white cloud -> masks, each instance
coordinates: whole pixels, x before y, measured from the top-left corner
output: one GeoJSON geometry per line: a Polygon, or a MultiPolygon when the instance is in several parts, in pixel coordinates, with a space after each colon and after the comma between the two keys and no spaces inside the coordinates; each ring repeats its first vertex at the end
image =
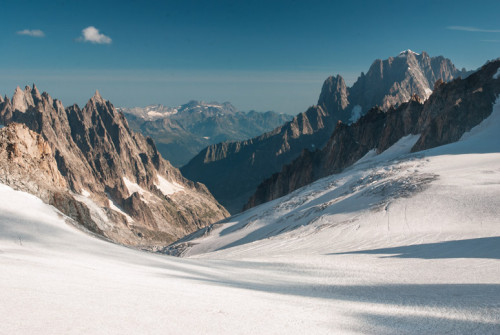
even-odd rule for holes
{"type": "Polygon", "coordinates": [[[23,29],[25,30],[18,31],[17,34],[20,35],[25,35],[35,37],[43,37],[45,36],[44,32],[38,29],[31,30],[29,29],[23,29]]]}
{"type": "Polygon", "coordinates": [[[113,41],[110,37],[100,33],[98,29],[92,26],[90,26],[82,30],[82,36],[76,40],[86,42],[88,42],[96,44],[109,44],[113,41]]]}
{"type": "Polygon", "coordinates": [[[447,29],[452,30],[464,31],[473,32],[495,33],[500,33],[500,30],[490,29],[484,29],[475,27],[465,26],[448,26],[447,29]]]}

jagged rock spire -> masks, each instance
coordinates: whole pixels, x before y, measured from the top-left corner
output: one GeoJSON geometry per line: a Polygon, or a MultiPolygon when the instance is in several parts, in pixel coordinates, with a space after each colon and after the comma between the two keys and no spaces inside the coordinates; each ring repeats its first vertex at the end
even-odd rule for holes
{"type": "Polygon", "coordinates": [[[28,107],[27,102],[25,96],[25,92],[21,90],[22,89],[18,86],[17,86],[14,92],[14,94],[12,98],[12,104],[14,109],[20,111],[20,112],[24,112],[26,111],[28,107]]]}
{"type": "Polygon", "coordinates": [[[91,99],[91,101],[104,104],[106,102],[102,97],[99,91],[99,90],[96,89],[94,96],[91,99]]]}
{"type": "Polygon", "coordinates": [[[335,76],[336,77],[331,76],[325,80],[318,101],[318,105],[322,107],[326,111],[331,114],[342,110],[346,108],[349,103],[348,100],[348,96],[347,87],[343,78],[339,75],[335,76]]]}
{"type": "Polygon", "coordinates": [[[41,100],[41,95],[38,89],[34,83],[33,82],[32,91],[32,96],[37,99],[40,100],[41,100]]]}

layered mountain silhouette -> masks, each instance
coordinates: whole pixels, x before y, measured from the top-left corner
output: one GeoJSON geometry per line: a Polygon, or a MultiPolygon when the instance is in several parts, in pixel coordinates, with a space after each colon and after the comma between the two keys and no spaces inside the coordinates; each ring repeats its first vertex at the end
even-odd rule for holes
{"type": "Polygon", "coordinates": [[[398,106],[409,100],[415,94],[424,100],[430,96],[435,82],[439,80],[446,82],[458,77],[466,77],[470,72],[457,69],[450,60],[443,57],[430,57],[425,51],[420,54],[407,50],[394,57],[383,60],[376,60],[366,74],[362,74],[351,87],[347,87],[343,78],[339,75],[327,78],[324,83],[317,104],[295,117],[290,121],[260,136],[248,140],[210,145],[202,151],[180,170],[188,178],[204,183],[220,203],[224,205],[231,213],[238,213],[261,182],[282,169],[283,165],[289,163],[299,156],[304,149],[312,150],[321,149],[327,144],[338,121],[349,124],[356,121],[374,106],[379,105],[381,111],[386,111],[392,106],[398,106]]]}
{"type": "Polygon", "coordinates": [[[285,195],[320,178],[340,172],[360,159],[372,150],[377,154],[386,150],[403,137],[409,135],[420,135],[411,151],[415,152],[458,141],[463,134],[478,124],[491,114],[495,102],[500,93],[500,79],[497,74],[500,67],[500,59],[487,64],[465,79],[457,79],[447,83],[438,80],[431,96],[424,102],[415,94],[408,102],[401,104],[397,108],[391,107],[386,112],[380,107],[375,107],[353,124],[349,125],[339,122],[326,146],[321,150],[314,151],[304,150],[298,158],[260,185],[244,208],[249,208],[285,195]]]}
{"type": "Polygon", "coordinates": [[[154,139],[160,153],[175,166],[181,166],[185,164],[208,145],[228,141],[244,140],[258,135],[270,130],[290,120],[293,116],[285,114],[280,114],[270,111],[263,113],[254,111],[246,112],[238,111],[234,106],[227,102],[220,104],[215,102],[209,103],[198,101],[190,101],[189,103],[176,107],[168,107],[161,105],[153,105],[144,107],[126,108],[118,108],[126,117],[132,129],[154,139]]]}
{"type": "Polygon", "coordinates": [[[91,231],[119,243],[151,249],[167,244],[210,223],[227,217],[228,213],[213,197],[204,185],[190,181],[160,155],[153,140],[131,130],[123,114],[119,112],[97,92],[82,109],[77,104],[65,108],[61,102],[46,93],[41,94],[34,85],[21,90],[18,86],[11,100],[6,97],[0,101],[0,123],[6,125],[0,132],[1,182],[20,190],[27,191],[56,207],[91,231]]]}

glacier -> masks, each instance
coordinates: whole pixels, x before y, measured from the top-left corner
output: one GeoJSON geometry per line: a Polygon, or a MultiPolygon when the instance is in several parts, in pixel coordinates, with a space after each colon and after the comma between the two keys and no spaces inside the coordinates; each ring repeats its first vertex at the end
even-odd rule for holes
{"type": "Polygon", "coordinates": [[[498,100],[492,114],[455,143],[416,153],[409,152],[419,135],[407,136],[381,154],[371,152],[344,172],[321,179],[284,197],[251,209],[195,233],[171,247],[183,258],[145,252],[113,244],[86,231],[52,207],[31,195],[0,184],[0,311],[3,333],[89,333],[100,334],[116,333],[253,334],[257,333],[318,334],[420,334],[425,333],[500,334],[500,194],[500,104],[498,100]]]}

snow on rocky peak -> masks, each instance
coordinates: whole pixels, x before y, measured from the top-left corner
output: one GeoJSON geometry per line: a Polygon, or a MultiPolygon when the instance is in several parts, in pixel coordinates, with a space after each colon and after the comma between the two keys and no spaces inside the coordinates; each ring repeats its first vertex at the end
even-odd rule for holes
{"type": "Polygon", "coordinates": [[[150,105],[143,107],[136,107],[130,108],[122,107],[118,107],[117,110],[123,113],[135,115],[135,116],[143,119],[148,121],[152,121],[163,118],[169,117],[177,113],[178,113],[178,107],[170,107],[159,104],[154,105],[150,105]]]}
{"type": "Polygon", "coordinates": [[[416,56],[420,55],[420,54],[413,51],[409,49],[406,50],[402,51],[401,51],[398,56],[406,56],[410,54],[412,54],[416,56]]]}

